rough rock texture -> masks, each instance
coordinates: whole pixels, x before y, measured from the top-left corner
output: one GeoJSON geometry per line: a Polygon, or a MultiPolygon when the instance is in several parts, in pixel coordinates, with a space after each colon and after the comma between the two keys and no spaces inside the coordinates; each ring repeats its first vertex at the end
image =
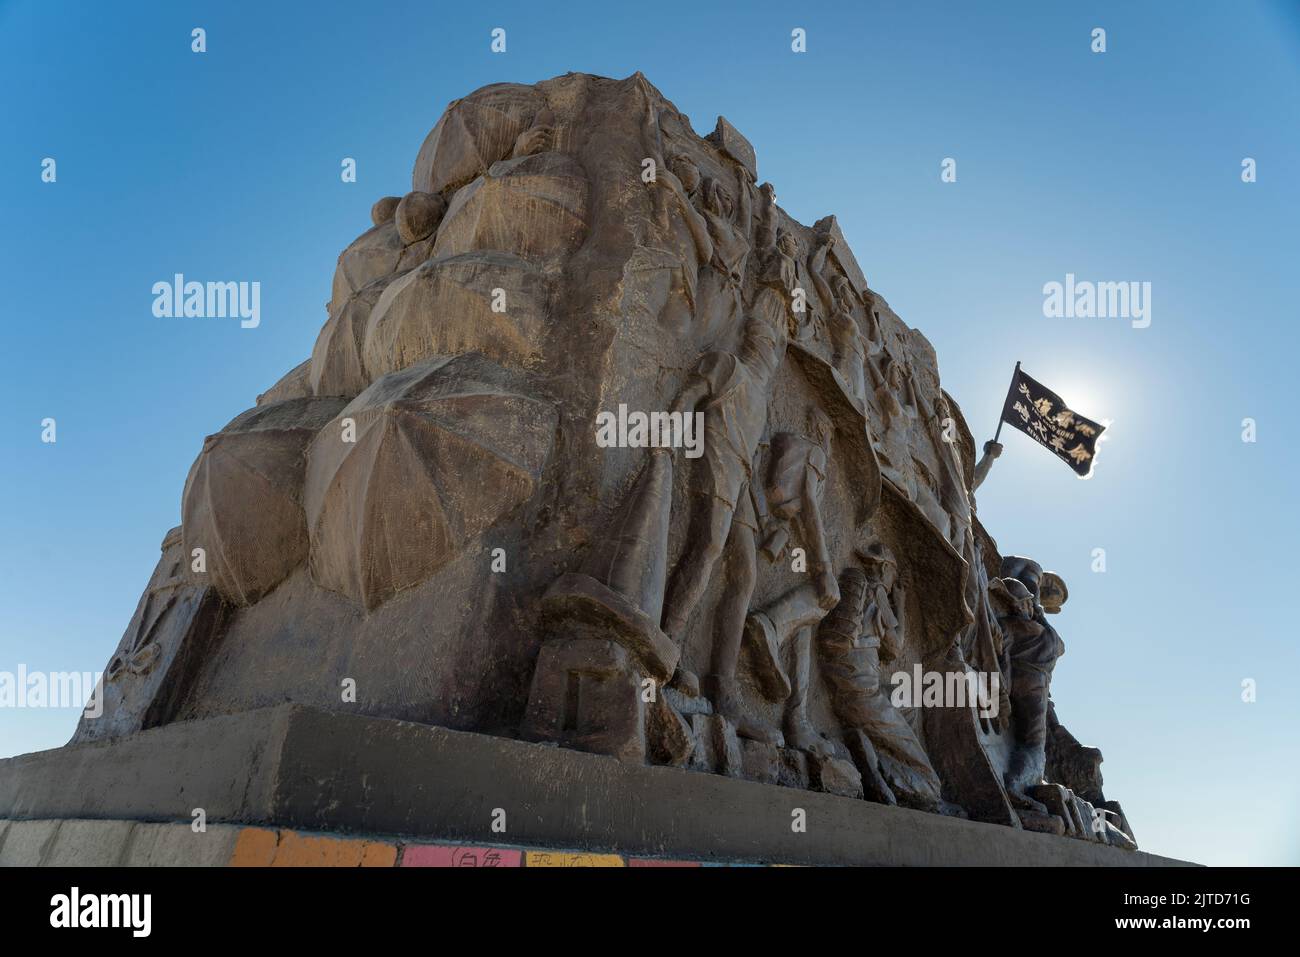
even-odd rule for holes
{"type": "Polygon", "coordinates": [[[182,530],[164,540],[164,555],[105,678],[105,715],[81,721],[74,743],[118,737],[183,720],[235,714],[280,702],[542,741],[648,763],[838,794],[1130,848],[1132,832],[1118,805],[1102,798],[1096,749],[1084,749],[1057,723],[1047,695],[1061,640],[1047,621],[1069,592],[1032,560],[1003,557],[974,512],[976,446],[956,404],[941,387],[935,350],[873,290],[833,214],[807,226],[790,218],[759,174],[758,150],[721,116],[706,137],[639,73],[621,80],[572,73],[533,85],[493,84],[450,104],[418,152],[409,194],[378,199],[368,228],[339,255],[327,314],[310,358],[259,397],[258,405],[205,442],[184,489],[182,530]],[[890,693],[914,672],[999,679],[991,699],[890,693]]]}

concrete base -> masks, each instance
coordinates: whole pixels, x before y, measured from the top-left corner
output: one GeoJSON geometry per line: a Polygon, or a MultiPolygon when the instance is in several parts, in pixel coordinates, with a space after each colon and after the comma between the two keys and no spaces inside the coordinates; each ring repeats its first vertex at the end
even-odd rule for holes
{"type": "Polygon", "coordinates": [[[848,798],[669,768],[633,766],[597,755],[417,724],[286,706],[169,725],[112,742],[73,746],[0,760],[0,819],[113,819],[127,821],[188,821],[200,807],[209,821],[364,834],[419,835],[455,842],[575,848],[633,855],[817,865],[1011,865],[1168,866],[1186,862],[1060,837],[945,817],[848,798]]]}

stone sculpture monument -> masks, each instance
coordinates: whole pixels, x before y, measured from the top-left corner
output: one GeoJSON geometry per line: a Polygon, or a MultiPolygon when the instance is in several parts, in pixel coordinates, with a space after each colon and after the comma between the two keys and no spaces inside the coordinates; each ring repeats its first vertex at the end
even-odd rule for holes
{"type": "Polygon", "coordinates": [[[934,350],[870,285],[833,215],[805,227],[781,208],[748,140],[723,117],[706,137],[639,73],[622,81],[574,73],[532,85],[492,84],[450,104],[419,150],[409,193],[375,201],[369,226],[338,256],[326,317],[309,357],[199,447],[181,499],[181,526],[166,534],[158,567],[104,676],[104,715],[82,720],[69,749],[286,703],[610,755],[629,766],[669,766],[1133,849],[1124,812],[1101,795],[1100,752],[1081,746],[1057,720],[1049,683],[1064,645],[1045,615],[1061,611],[1065,584],[1031,560],[1003,555],[976,516],[973,491],[987,472],[957,405],[942,389],[934,350]],[[916,672],[998,678],[992,700],[896,700],[896,675],[916,672]],[[596,416],[621,407],[644,414],[654,427],[616,448],[597,443],[596,416]],[[700,422],[701,455],[670,440],[700,422]]]}

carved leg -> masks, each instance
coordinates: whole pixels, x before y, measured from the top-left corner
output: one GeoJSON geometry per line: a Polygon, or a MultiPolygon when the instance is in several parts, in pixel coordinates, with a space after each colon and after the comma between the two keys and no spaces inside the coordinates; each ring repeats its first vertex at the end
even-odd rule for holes
{"type": "Polygon", "coordinates": [[[792,693],[786,703],[784,720],[786,741],[788,746],[825,758],[834,757],[834,747],[811,726],[806,713],[807,696],[810,676],[811,654],[811,625],[802,625],[791,642],[793,646],[792,693]]]}
{"type": "MultiPolygon", "coordinates": [[[[711,496],[694,514],[686,551],[675,569],[667,590],[662,629],[680,647],[684,646],[687,622],[710,582],[714,567],[721,556],[731,528],[733,511],[729,504],[711,496]],[[690,543],[698,543],[693,549],[690,543]]],[[[696,675],[679,663],[671,685],[691,698],[699,694],[699,682],[696,675]]]]}
{"type": "Polygon", "coordinates": [[[942,804],[940,780],[909,722],[892,704],[888,696],[887,685],[883,684],[879,691],[864,698],[864,729],[880,757],[882,770],[895,795],[904,804],[929,810],[938,808],[942,804]]]}
{"type": "Polygon", "coordinates": [[[1045,750],[1048,692],[1048,676],[1037,671],[1017,678],[1013,676],[1011,699],[1011,721],[1015,736],[1015,748],[1011,755],[1005,781],[1008,791],[1016,798],[1028,798],[1027,789],[1042,783],[1045,769],[1045,750]]]}
{"type": "Polygon", "coordinates": [[[820,511],[820,504],[817,499],[810,496],[805,502],[803,509],[798,520],[805,540],[808,544],[812,561],[811,570],[818,597],[818,605],[825,610],[833,609],[840,599],[840,592],[836,578],[832,570],[825,531],[820,511]]]}
{"type": "Polygon", "coordinates": [[[804,584],[791,589],[764,608],[764,612],[774,626],[779,643],[784,645],[799,628],[819,622],[826,615],[826,610],[820,607],[815,586],[811,584],[804,584]]]}
{"type": "Polygon", "coordinates": [[[683,640],[687,622],[707,587],[715,565],[723,552],[732,522],[733,510],[728,504],[713,496],[699,505],[693,517],[685,551],[675,569],[668,587],[662,626],[664,632],[680,644],[683,640]]]}
{"type": "Polygon", "coordinates": [[[704,692],[714,704],[716,713],[726,718],[733,726],[738,737],[746,739],[779,746],[785,742],[781,732],[747,713],[742,700],[737,679],[733,676],[714,675],[706,675],[701,683],[704,692]]]}
{"type": "Polygon", "coordinates": [[[769,701],[778,702],[786,700],[791,693],[790,679],[783,666],[781,648],[776,630],[770,619],[763,611],[755,611],[748,616],[745,623],[744,638],[751,649],[753,666],[760,690],[769,701]]]}
{"type": "Polygon", "coordinates": [[[751,528],[740,522],[732,522],[725,553],[726,586],[715,614],[715,636],[711,659],[712,672],[716,675],[735,678],[746,615],[756,582],[755,536],[751,528]]]}
{"type": "Polygon", "coordinates": [[[711,658],[712,673],[702,680],[702,690],[712,702],[716,712],[731,721],[739,737],[779,745],[783,739],[780,732],[749,716],[744,708],[735,676],[748,608],[756,580],[755,538],[753,530],[741,521],[733,521],[724,554],[726,586],[715,613],[715,632],[711,658]]]}

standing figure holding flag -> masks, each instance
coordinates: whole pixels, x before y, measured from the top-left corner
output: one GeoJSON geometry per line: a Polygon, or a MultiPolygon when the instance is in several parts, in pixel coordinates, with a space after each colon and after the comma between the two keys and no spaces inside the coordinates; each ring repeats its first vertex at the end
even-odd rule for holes
{"type": "Polygon", "coordinates": [[[1060,396],[1046,388],[1021,370],[1021,364],[1017,362],[1004,404],[994,439],[984,445],[984,457],[976,464],[973,485],[977,489],[991,469],[992,463],[1003,451],[998,441],[1002,425],[1007,423],[1020,430],[1050,451],[1069,466],[1080,478],[1090,478],[1095,464],[1098,444],[1106,427],[1071,410],[1060,396]]]}

